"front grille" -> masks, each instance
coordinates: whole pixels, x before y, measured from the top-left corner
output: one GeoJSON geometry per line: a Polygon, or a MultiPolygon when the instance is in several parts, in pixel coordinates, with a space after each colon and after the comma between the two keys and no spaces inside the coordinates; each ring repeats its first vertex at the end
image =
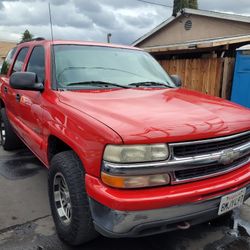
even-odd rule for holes
{"type": "Polygon", "coordinates": [[[171,164],[175,164],[177,167],[172,172],[173,179],[172,183],[175,184],[203,179],[227,173],[243,166],[250,162],[250,131],[238,134],[210,139],[203,140],[169,144],[172,153],[171,164]]]}
{"type": "Polygon", "coordinates": [[[175,171],[175,176],[177,180],[195,179],[204,177],[218,173],[225,172],[229,170],[232,170],[240,165],[247,163],[247,162],[249,159],[249,157],[245,157],[242,159],[236,160],[234,163],[226,165],[221,164],[209,166],[205,166],[197,168],[191,169],[187,169],[183,170],[175,171]]]}
{"type": "Polygon", "coordinates": [[[216,152],[230,148],[239,146],[250,141],[250,133],[246,134],[245,134],[232,138],[226,139],[226,137],[224,137],[222,141],[208,142],[206,144],[206,140],[205,140],[201,143],[198,142],[194,144],[181,145],[179,146],[175,145],[173,150],[176,157],[186,157],[195,156],[199,155],[212,153],[216,152]]]}

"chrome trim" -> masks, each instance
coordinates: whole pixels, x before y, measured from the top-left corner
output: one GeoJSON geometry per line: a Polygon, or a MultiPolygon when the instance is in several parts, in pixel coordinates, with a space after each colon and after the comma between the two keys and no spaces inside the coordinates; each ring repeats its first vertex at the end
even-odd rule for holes
{"type": "Polygon", "coordinates": [[[159,174],[168,172],[172,178],[172,184],[176,184],[193,181],[194,180],[200,180],[208,177],[212,177],[227,173],[237,169],[241,167],[250,162],[250,153],[250,142],[245,143],[239,146],[234,147],[222,150],[212,153],[194,156],[184,157],[175,157],[173,150],[175,146],[214,142],[225,140],[229,140],[246,134],[250,134],[250,130],[236,135],[229,136],[210,139],[201,140],[189,142],[173,143],[169,143],[169,148],[170,156],[168,160],[155,162],[135,163],[126,164],[120,163],[114,163],[103,161],[102,171],[110,174],[117,175],[132,175],[159,174]],[[181,170],[193,169],[198,168],[223,164],[222,158],[229,149],[232,154],[232,161],[224,166],[228,166],[228,169],[208,175],[180,180],[176,179],[174,172],[181,170]],[[247,157],[244,162],[240,162],[238,165],[234,166],[233,162],[244,157],[247,157]]]}
{"type": "Polygon", "coordinates": [[[250,134],[250,131],[245,131],[247,132],[244,132],[232,135],[220,137],[213,138],[209,139],[205,139],[192,141],[183,142],[171,143],[172,146],[181,146],[188,145],[199,144],[203,144],[213,142],[223,141],[232,139],[249,134],[250,134]]]}

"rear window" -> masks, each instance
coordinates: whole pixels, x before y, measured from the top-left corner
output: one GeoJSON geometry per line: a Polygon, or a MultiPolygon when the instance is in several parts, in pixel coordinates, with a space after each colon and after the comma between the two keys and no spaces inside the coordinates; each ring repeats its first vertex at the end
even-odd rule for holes
{"type": "Polygon", "coordinates": [[[16,47],[12,49],[8,52],[8,53],[2,65],[1,72],[1,74],[6,75],[7,75],[8,71],[13,59],[15,53],[17,48],[16,47]]]}
{"type": "Polygon", "coordinates": [[[24,62],[29,49],[30,48],[25,47],[21,49],[17,57],[13,67],[12,73],[16,72],[20,72],[22,69],[23,64],[24,62]]]}

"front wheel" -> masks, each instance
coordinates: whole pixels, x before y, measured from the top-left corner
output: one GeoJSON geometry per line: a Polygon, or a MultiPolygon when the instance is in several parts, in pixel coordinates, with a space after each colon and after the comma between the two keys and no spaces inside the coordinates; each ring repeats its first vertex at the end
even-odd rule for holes
{"type": "Polygon", "coordinates": [[[94,239],[97,235],[93,225],[88,198],[85,188],[84,177],[85,173],[81,161],[73,151],[66,151],[58,154],[53,157],[49,171],[48,182],[49,197],[52,214],[58,235],[61,239],[71,245],[79,245],[94,239]]]}

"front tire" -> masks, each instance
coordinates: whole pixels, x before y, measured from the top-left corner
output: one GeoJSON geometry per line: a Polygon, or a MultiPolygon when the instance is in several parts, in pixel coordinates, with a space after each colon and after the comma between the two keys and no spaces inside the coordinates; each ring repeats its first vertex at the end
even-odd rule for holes
{"type": "Polygon", "coordinates": [[[0,120],[0,135],[1,143],[5,151],[6,150],[12,150],[16,149],[21,148],[22,144],[21,140],[18,137],[13,130],[13,129],[7,117],[5,108],[3,108],[1,109],[0,120]]]}
{"type": "Polygon", "coordinates": [[[97,232],[94,229],[89,204],[88,197],[85,188],[84,170],[81,161],[73,151],[66,151],[57,154],[53,157],[49,171],[48,181],[48,185],[50,205],[57,232],[60,239],[71,245],[80,245],[93,239],[97,236],[97,232]]]}

